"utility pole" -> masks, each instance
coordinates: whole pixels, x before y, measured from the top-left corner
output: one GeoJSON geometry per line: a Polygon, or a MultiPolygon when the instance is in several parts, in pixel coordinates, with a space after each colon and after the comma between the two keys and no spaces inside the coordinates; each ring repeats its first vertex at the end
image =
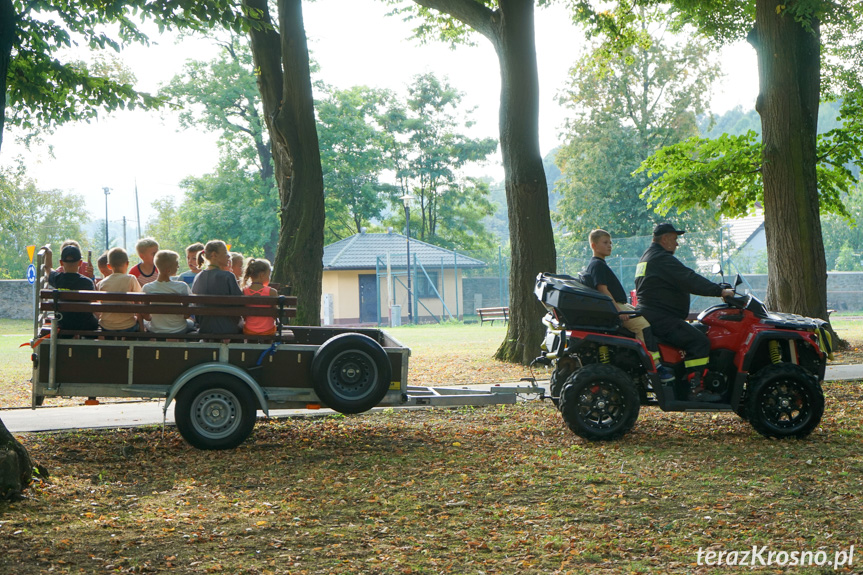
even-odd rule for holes
{"type": "Polygon", "coordinates": [[[407,272],[407,294],[408,316],[408,323],[413,324],[412,290],[411,281],[410,243],[410,201],[415,198],[408,194],[406,194],[399,199],[403,199],[405,213],[406,225],[405,233],[407,242],[406,246],[407,272]]]}
{"type": "Polygon", "coordinates": [[[112,188],[106,187],[102,187],[105,195],[105,246],[106,252],[109,248],[109,240],[108,217],[108,196],[112,188]]]}
{"type": "Polygon", "coordinates": [[[123,247],[125,251],[127,248],[127,243],[126,222],[126,218],[127,217],[123,216],[123,247]]]}

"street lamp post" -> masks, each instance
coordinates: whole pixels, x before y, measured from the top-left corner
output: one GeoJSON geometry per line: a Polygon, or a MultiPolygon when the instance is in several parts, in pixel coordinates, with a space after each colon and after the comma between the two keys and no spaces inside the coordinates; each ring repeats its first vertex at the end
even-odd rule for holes
{"type": "Polygon", "coordinates": [[[106,187],[102,187],[105,195],[105,237],[105,246],[106,252],[109,248],[109,243],[108,220],[108,196],[112,188],[106,187]]]}
{"type": "Polygon", "coordinates": [[[411,325],[413,322],[412,296],[411,277],[410,252],[410,201],[415,198],[407,193],[403,196],[399,198],[403,200],[404,206],[406,223],[405,230],[407,245],[407,295],[408,321],[411,325]]]}

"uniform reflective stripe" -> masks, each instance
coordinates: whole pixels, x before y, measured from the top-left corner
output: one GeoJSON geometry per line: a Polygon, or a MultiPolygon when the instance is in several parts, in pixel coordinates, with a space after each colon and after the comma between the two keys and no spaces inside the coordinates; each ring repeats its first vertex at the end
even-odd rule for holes
{"type": "Polygon", "coordinates": [[[706,357],[704,358],[698,358],[684,361],[685,368],[690,368],[702,366],[707,365],[710,359],[706,357]]]}
{"type": "Polygon", "coordinates": [[[644,277],[646,274],[646,269],[647,263],[646,261],[644,262],[639,262],[637,265],[636,270],[635,277],[644,277]]]}
{"type": "Polygon", "coordinates": [[[652,352],[651,355],[655,362],[659,362],[661,360],[661,356],[660,352],[656,351],[657,352],[652,352]]]}

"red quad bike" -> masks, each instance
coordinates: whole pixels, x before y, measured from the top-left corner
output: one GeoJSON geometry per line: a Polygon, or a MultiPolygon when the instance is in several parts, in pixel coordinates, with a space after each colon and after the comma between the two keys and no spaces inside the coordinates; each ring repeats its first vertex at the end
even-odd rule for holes
{"type": "MultiPolygon", "coordinates": [[[[613,440],[632,430],[642,405],[656,405],[664,411],[734,411],[765,437],[806,437],[819,424],[824,408],[823,382],[827,357],[831,352],[831,341],[823,320],[768,311],[763,303],[752,295],[736,295],[701,312],[693,325],[706,333],[712,346],[704,382],[705,388],[721,397],[719,402],[689,401],[690,388],[684,377],[684,352],[660,343],[661,362],[672,369],[677,380],[663,385],[652,358],[642,343],[621,326],[620,316],[611,299],[571,276],[541,273],[537,276],[535,294],[549,312],[543,320],[548,329],[541,355],[534,362],[554,367],[550,383],[551,400],[556,404],[569,428],[577,435],[590,440],[613,440]]],[[[735,287],[743,281],[737,276],[735,287]]]]}

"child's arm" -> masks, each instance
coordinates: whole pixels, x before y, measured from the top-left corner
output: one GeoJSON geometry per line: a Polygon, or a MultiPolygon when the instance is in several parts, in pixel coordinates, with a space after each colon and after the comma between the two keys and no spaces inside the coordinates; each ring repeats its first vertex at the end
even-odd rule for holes
{"type": "Polygon", "coordinates": [[[597,291],[611,298],[614,302],[614,298],[608,289],[607,285],[605,284],[600,284],[596,286],[597,291]]]}
{"type": "Polygon", "coordinates": [[[43,269],[39,271],[43,273],[46,283],[51,271],[53,271],[52,256],[52,252],[48,244],[40,248],[45,250],[43,262],[43,269]]]}

